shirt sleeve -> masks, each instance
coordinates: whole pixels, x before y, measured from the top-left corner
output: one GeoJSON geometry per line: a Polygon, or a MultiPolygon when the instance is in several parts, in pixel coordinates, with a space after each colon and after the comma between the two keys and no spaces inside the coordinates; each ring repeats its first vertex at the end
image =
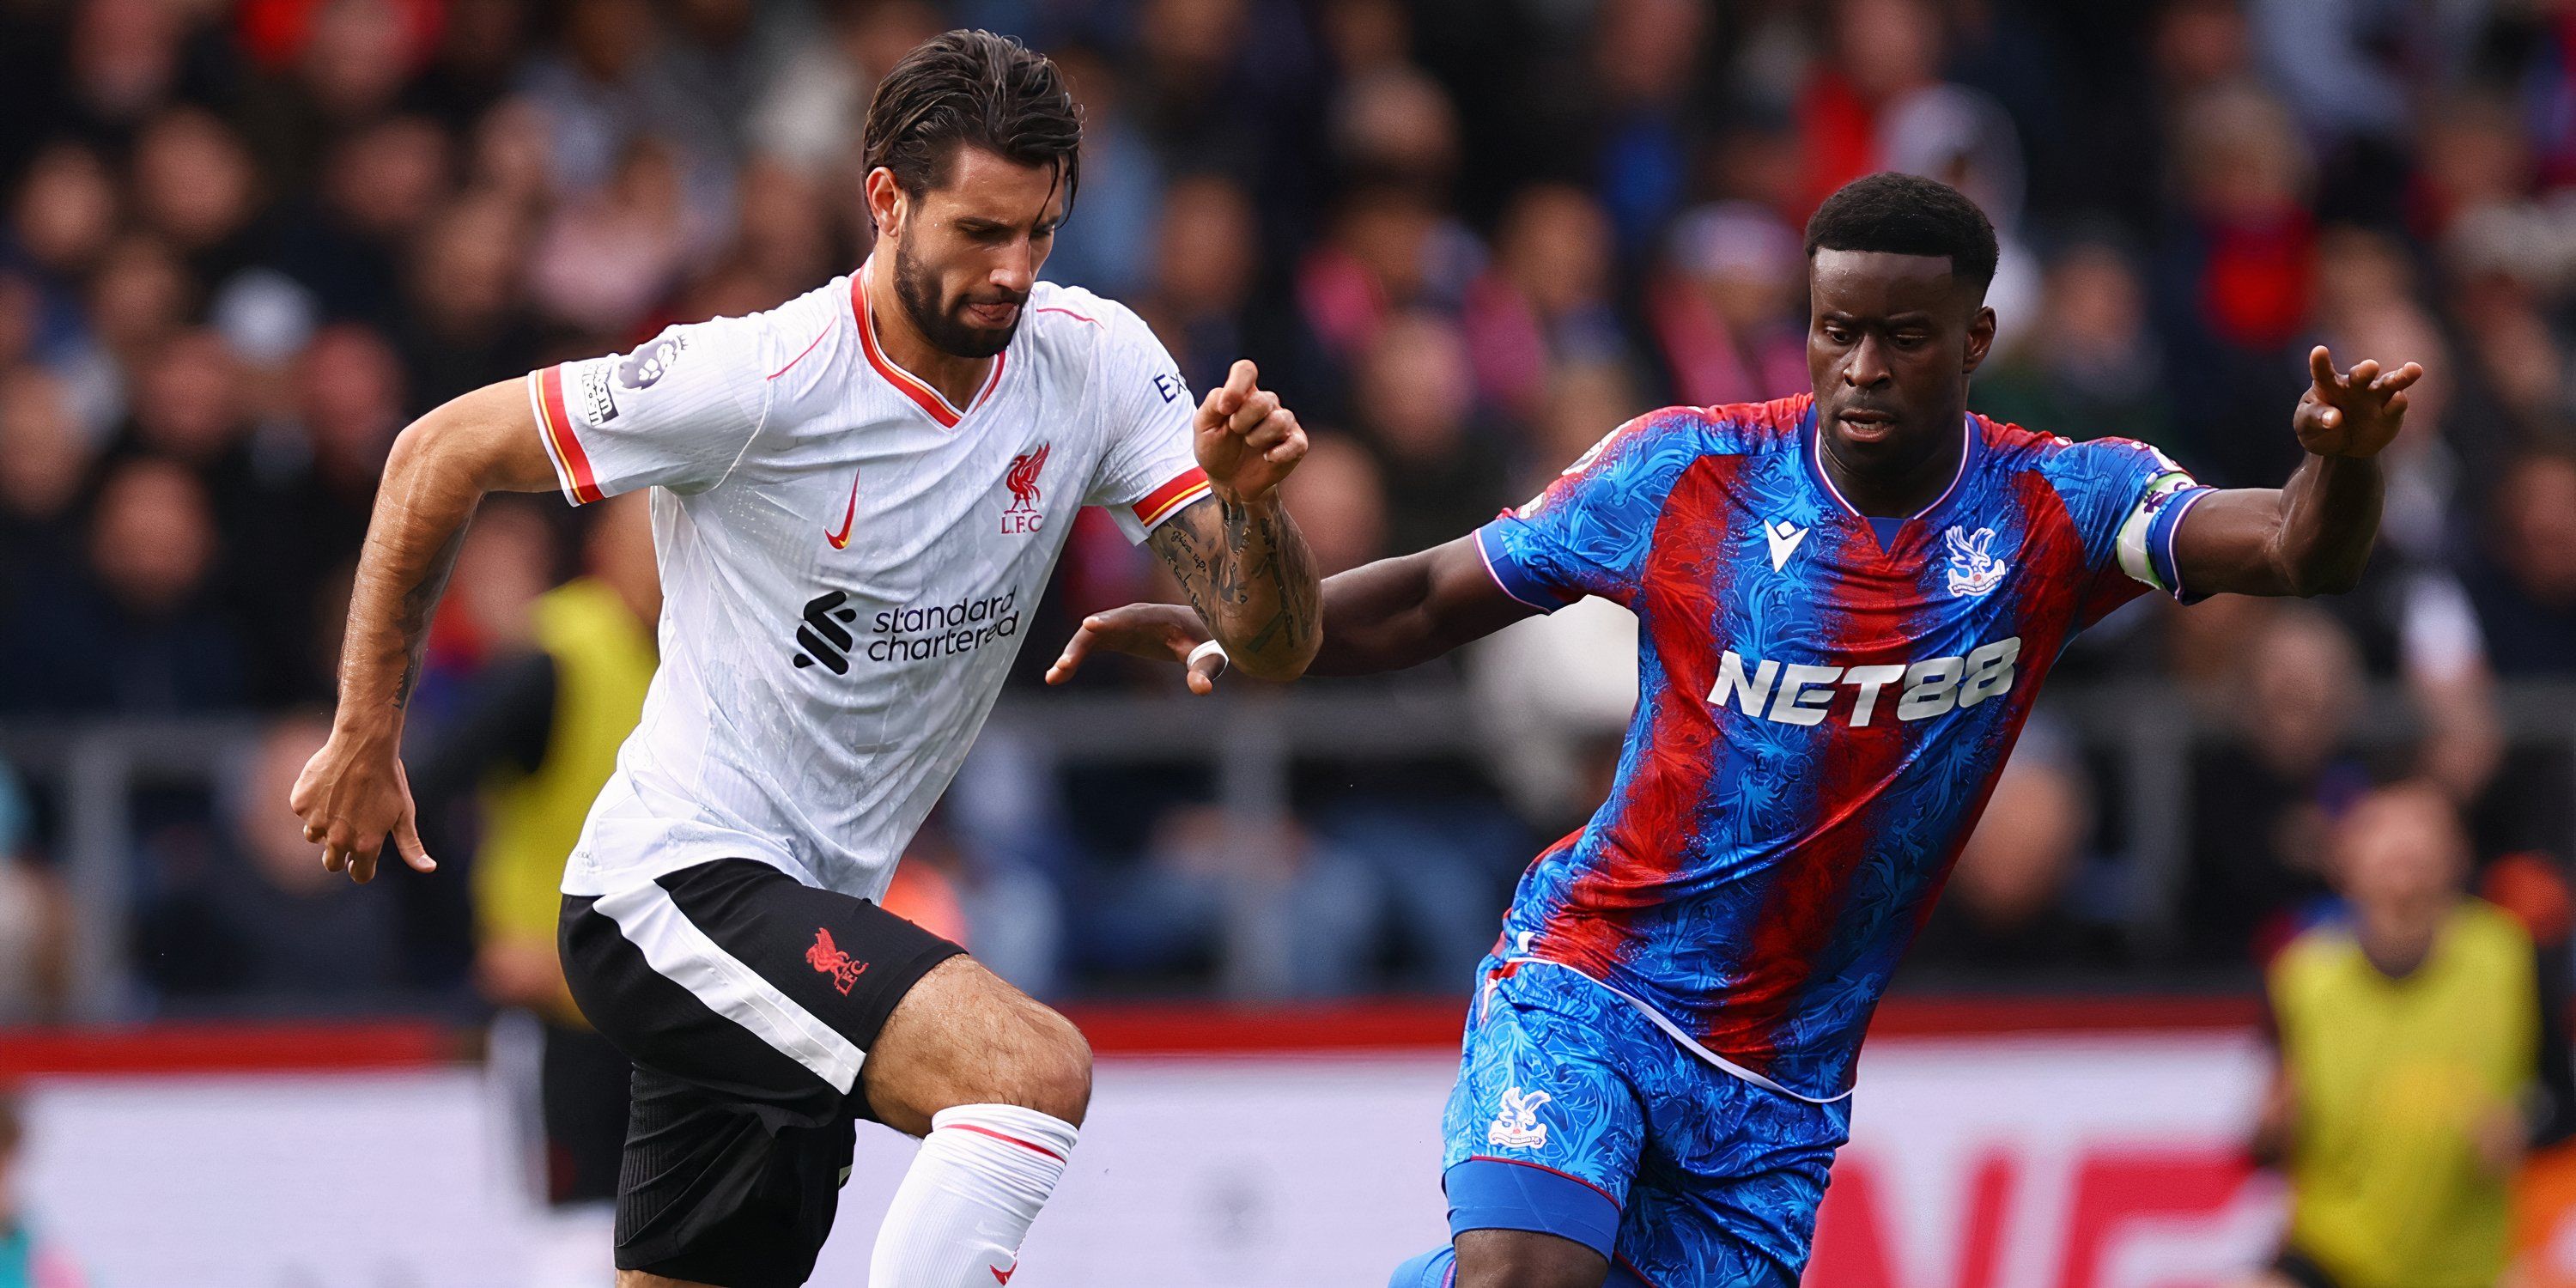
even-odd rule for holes
{"type": "Polygon", "coordinates": [[[770,399],[769,329],[764,315],[673,326],[629,353],[562,363],[531,372],[527,385],[546,448],[564,495],[576,506],[655,484],[682,492],[700,491],[723,481],[763,425],[770,399]]]}
{"type": "Polygon", "coordinates": [[[2183,585],[2174,556],[2174,538],[2185,515],[2212,491],[2154,447],[2133,440],[2110,438],[2068,445],[2050,463],[2049,471],[2083,537],[2093,573],[2090,620],[2146,590],[2162,591],[2187,604],[2206,597],[2183,585]]]}
{"type": "Polygon", "coordinates": [[[1195,401],[1164,346],[1134,313],[1106,301],[1083,300],[1088,320],[1106,329],[1095,368],[1094,396],[1098,399],[1107,445],[1085,498],[1086,504],[1105,506],[1131,542],[1141,542],[1159,524],[1208,492],[1210,483],[1196,460],[1193,439],[1195,401]]]}
{"type": "Polygon", "coordinates": [[[1526,504],[1501,514],[1478,530],[1475,538],[1488,571],[1506,594],[1547,614],[1592,594],[1628,606],[1637,591],[1664,494],[1678,471],[1662,467],[1686,463],[1688,455],[1664,450],[1675,436],[1659,433],[1658,413],[1626,423],[1606,436],[1526,504]]]}

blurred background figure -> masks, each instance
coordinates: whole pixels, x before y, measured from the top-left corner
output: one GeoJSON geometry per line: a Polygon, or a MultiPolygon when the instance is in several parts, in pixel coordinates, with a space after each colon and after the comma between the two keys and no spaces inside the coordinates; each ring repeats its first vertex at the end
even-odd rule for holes
{"type": "MultiPolygon", "coordinates": [[[[613,1202],[626,1127],[630,1062],[587,1024],[567,990],[555,943],[563,869],[599,790],[613,772],[619,747],[637,724],[654,667],[661,596],[647,499],[634,495],[609,502],[588,518],[578,576],[531,599],[483,609],[506,625],[447,719],[413,756],[411,780],[435,854],[471,855],[475,986],[491,1004],[534,1017],[538,1024],[538,1104],[544,1198],[556,1205],[613,1202]]],[[[510,552],[523,565],[531,552],[523,546],[510,552]]]]}
{"type": "Polygon", "coordinates": [[[30,798],[9,763],[0,759],[0,1025],[52,1022],[61,1018],[66,997],[72,929],[70,900],[58,874],[36,848],[30,798]]]}
{"type": "Polygon", "coordinates": [[[2239,737],[2200,755],[2194,776],[2195,826],[2191,867],[2181,905],[2190,955],[2204,965],[2238,966],[2267,959],[2288,939],[2327,888],[2326,840],[2333,824],[2370,785],[2370,770],[2348,740],[2365,695],[2360,659],[2349,635],[2323,611],[2301,604],[2277,608],[2242,643],[2233,690],[2239,737]]]}
{"type": "Polygon", "coordinates": [[[320,870],[296,820],[273,809],[276,792],[289,791],[306,763],[330,732],[327,718],[301,712],[270,721],[221,799],[225,826],[220,832],[168,829],[156,835],[140,934],[145,971],[169,1012],[358,1015],[396,1004],[404,978],[398,905],[320,870]]]}
{"type": "Polygon", "coordinates": [[[2122,946],[2114,929],[2080,914],[2074,903],[2085,871],[2095,814],[2089,777],[2063,726],[2040,715],[2028,722],[1989,799],[1987,809],[1954,864],[1943,893],[1913,952],[1929,977],[1989,981],[2035,971],[2097,970],[2120,963],[2122,946]]]}
{"type": "Polygon", "coordinates": [[[2509,1184],[2527,1150],[2576,1131],[2576,1086],[2570,1083],[2565,1014],[2567,980],[2535,972],[2533,939],[2511,915],[2460,892],[2472,856],[2447,794],[2425,783],[2403,783],[2365,795],[2335,830],[2331,848],[2342,915],[2299,935],[2271,964],[2267,989],[2279,1067],[2257,1132],[2256,1153],[2281,1165],[2292,1185],[2292,1215],[2283,1250],[2271,1270],[2253,1281],[2268,1288],[2396,1288],[2400,1285],[2497,1283],[2504,1273],[2511,1222],[2509,1184]]]}
{"type": "Polygon", "coordinates": [[[20,1165],[26,1142],[26,1124],[17,1092],[0,1088],[0,1282],[32,1288],[82,1288],[88,1282],[67,1250],[44,1237],[34,1223],[20,1183],[24,1174],[20,1165]]]}

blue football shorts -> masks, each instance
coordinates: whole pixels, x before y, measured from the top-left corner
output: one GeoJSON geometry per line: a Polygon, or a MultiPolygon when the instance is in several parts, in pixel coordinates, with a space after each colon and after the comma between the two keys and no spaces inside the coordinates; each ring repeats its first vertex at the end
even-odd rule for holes
{"type": "Polygon", "coordinates": [[[1461,1068],[1444,1116],[1443,1178],[1453,1235],[1476,1229],[1536,1230],[1584,1243],[1651,1288],[1795,1288],[1806,1261],[1832,1158],[1848,1134],[1849,1100],[1818,1104],[1783,1094],[1716,1067],[1681,1044],[1626,999],[1568,967],[1487,958],[1465,1032],[1461,1068]]]}

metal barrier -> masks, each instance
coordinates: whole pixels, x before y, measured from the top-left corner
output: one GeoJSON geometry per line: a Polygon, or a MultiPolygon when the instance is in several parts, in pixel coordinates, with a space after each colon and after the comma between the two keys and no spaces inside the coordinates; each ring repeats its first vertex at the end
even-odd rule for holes
{"type": "MultiPolygon", "coordinates": [[[[1199,760],[1213,767],[1219,803],[1254,837],[1289,810],[1291,768],[1301,758],[1354,761],[1476,754],[1484,736],[1465,692],[1452,684],[1417,682],[1380,687],[1318,685],[1291,693],[1241,686],[1217,696],[1012,695],[998,706],[987,729],[1056,764],[1199,760]]],[[[61,858],[75,902],[73,1017],[90,1023],[131,1020],[141,1008],[131,980],[130,928],[134,851],[129,802],[136,788],[157,783],[211,783],[242,762],[259,726],[254,719],[229,718],[0,728],[0,754],[56,788],[61,806],[61,858]]],[[[2042,705],[2117,766],[2115,789],[2128,827],[2123,849],[2139,880],[2130,930],[2150,945],[2167,938],[2187,864],[2192,803],[2190,758],[2196,742],[2234,733],[2200,716],[2177,687],[2163,682],[2054,687],[2042,705]]],[[[2502,730],[2509,745],[2576,747],[2576,683],[2509,685],[2500,696],[2502,730]]],[[[2388,747],[2413,735],[2416,725],[2401,692],[2375,690],[2357,715],[2354,737],[2364,746],[2388,747]]]]}

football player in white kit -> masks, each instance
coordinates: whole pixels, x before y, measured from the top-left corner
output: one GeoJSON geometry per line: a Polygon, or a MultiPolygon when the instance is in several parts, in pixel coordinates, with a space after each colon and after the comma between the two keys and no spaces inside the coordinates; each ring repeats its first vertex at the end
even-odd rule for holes
{"type": "Polygon", "coordinates": [[[866,198],[877,236],[859,271],[763,314],[673,327],[629,354],[567,363],[457,398],[403,431],[389,461],[353,592],[334,732],[291,796],[327,866],[367,881],[387,841],[412,868],[428,872],[397,747],[427,625],[471,513],[485,491],[560,489],[575,505],[649,485],[664,592],[658,675],[567,866],[560,938],[569,982],[585,1014],[635,1061],[635,1094],[616,1216],[619,1284],[765,1288],[803,1283],[828,1232],[861,1116],[924,1138],[872,1252],[874,1288],[985,1288],[1010,1281],[1021,1240],[1063,1169],[1089,1098],[1090,1052],[1075,1028],[939,939],[876,906],[899,855],[958,767],[990,707],[1079,507],[1098,504],[1166,561],[1237,667],[1271,679],[1297,676],[1319,645],[1316,571],[1275,490],[1307,448],[1302,430],[1244,362],[1195,409],[1168,355],[1131,311],[1089,293],[1035,280],[1078,184],[1079,116],[1049,60],[989,32],[950,32],[915,49],[880,82],[866,118],[866,198]]]}

